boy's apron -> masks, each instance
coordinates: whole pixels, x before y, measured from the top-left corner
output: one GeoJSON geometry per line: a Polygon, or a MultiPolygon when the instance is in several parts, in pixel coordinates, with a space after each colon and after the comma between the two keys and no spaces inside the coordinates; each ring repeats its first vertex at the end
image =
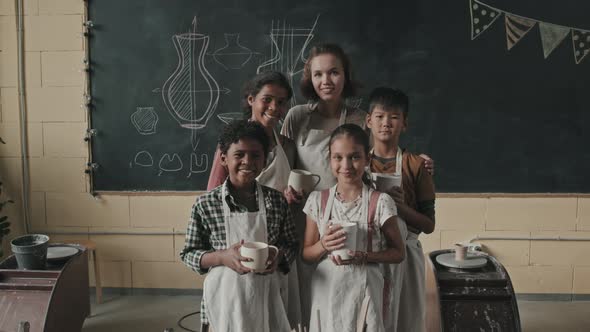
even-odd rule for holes
{"type": "MultiPolygon", "coordinates": [[[[322,332],[356,332],[356,324],[362,302],[367,295],[371,296],[367,316],[367,331],[378,332],[384,331],[382,316],[383,280],[382,274],[378,264],[352,265],[337,266],[329,258],[324,258],[318,265],[312,279],[312,312],[309,332],[318,331],[318,309],[322,332]]],[[[357,249],[364,248],[371,252],[373,240],[369,241],[369,235],[375,233],[375,229],[369,217],[369,190],[367,186],[363,186],[362,199],[363,208],[362,219],[357,224],[357,249]]],[[[318,228],[322,237],[324,228],[329,221],[336,191],[335,185],[329,190],[329,194],[322,220],[318,224],[318,228]]]]}
{"type": "MultiPolygon", "coordinates": [[[[261,184],[272,188],[282,193],[287,185],[291,169],[288,159],[281,144],[277,133],[273,130],[275,142],[274,153],[274,158],[258,176],[257,181],[261,184]]],[[[301,317],[298,274],[297,267],[297,262],[295,259],[290,266],[290,272],[286,275],[279,272],[279,276],[281,288],[281,297],[283,298],[288,318],[292,328],[294,328],[302,322],[301,317]]]]}
{"type": "MultiPolygon", "coordinates": [[[[404,274],[407,260],[407,255],[405,260],[397,264],[382,264],[384,279],[384,288],[383,292],[384,304],[383,313],[385,330],[388,332],[400,331],[401,332],[406,330],[396,329],[397,324],[400,314],[399,310],[401,305],[400,300],[402,292],[404,274]]],[[[396,169],[394,175],[402,176],[403,154],[402,149],[398,146],[396,157],[396,169]]],[[[405,240],[408,234],[407,227],[405,222],[398,214],[397,218],[398,226],[402,240],[406,244],[405,240]]]]}
{"type": "MultiPolygon", "coordinates": [[[[312,110],[311,109],[301,125],[302,131],[296,142],[298,168],[309,171],[320,176],[320,181],[314,190],[323,190],[331,187],[336,184],[336,180],[332,172],[329,164],[328,147],[331,131],[318,129],[309,129],[312,110]]],[[[311,309],[311,278],[316,266],[315,264],[310,264],[300,261],[298,268],[301,304],[302,321],[306,324],[310,321],[311,309]]],[[[303,227],[299,227],[301,239],[305,233],[306,218],[304,213],[296,213],[296,223],[303,227]]],[[[344,125],[347,113],[347,109],[343,108],[339,121],[339,125],[344,125]]],[[[301,206],[304,206],[304,201],[301,206]]]]}
{"type": "MultiPolygon", "coordinates": [[[[402,231],[402,238],[405,239],[406,251],[406,258],[398,265],[391,265],[393,274],[394,285],[390,304],[392,316],[391,318],[386,317],[386,330],[389,332],[395,331],[404,332],[420,332],[424,331],[425,307],[425,283],[424,260],[423,252],[418,238],[418,234],[408,231],[405,222],[398,216],[401,231],[401,224],[403,224],[406,235],[402,231]]],[[[403,185],[402,164],[403,166],[402,149],[398,147],[396,158],[396,169],[395,174],[402,176],[402,187],[403,185]]]]}
{"type": "MultiPolygon", "coordinates": [[[[213,331],[218,332],[243,331],[260,331],[269,332],[291,330],[280,294],[279,280],[276,273],[265,275],[259,275],[252,273],[241,275],[226,266],[216,266],[211,269],[205,280],[203,294],[205,300],[208,320],[213,331]]],[[[227,186],[223,185],[222,192],[224,222],[226,233],[226,248],[241,241],[256,241],[267,242],[267,235],[266,212],[263,193],[260,185],[257,183],[258,212],[247,212],[241,213],[231,212],[225,199],[227,194],[227,186]]]]}
{"type": "Polygon", "coordinates": [[[425,331],[425,266],[423,250],[417,234],[409,231],[406,243],[406,255],[402,285],[401,290],[399,314],[397,327],[397,331],[401,331],[420,332],[425,331]]]}

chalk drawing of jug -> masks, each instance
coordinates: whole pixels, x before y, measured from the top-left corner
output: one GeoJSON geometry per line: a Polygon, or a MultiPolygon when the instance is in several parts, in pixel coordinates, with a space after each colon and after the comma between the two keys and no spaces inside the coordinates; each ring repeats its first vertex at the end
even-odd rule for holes
{"type": "Polygon", "coordinates": [[[174,72],[165,82],[162,89],[162,96],[166,107],[173,117],[182,127],[190,129],[199,129],[204,128],[217,107],[220,93],[218,84],[205,66],[204,59],[209,43],[209,36],[196,32],[197,21],[195,16],[192,23],[192,32],[174,35],[172,39],[178,55],[178,65],[174,72]]]}
{"type": "Polygon", "coordinates": [[[233,69],[241,69],[251,58],[253,54],[251,50],[244,46],[240,44],[239,39],[240,34],[235,33],[235,34],[226,33],[224,35],[226,44],[221,48],[220,48],[213,53],[215,61],[225,68],[226,70],[233,69]]]}

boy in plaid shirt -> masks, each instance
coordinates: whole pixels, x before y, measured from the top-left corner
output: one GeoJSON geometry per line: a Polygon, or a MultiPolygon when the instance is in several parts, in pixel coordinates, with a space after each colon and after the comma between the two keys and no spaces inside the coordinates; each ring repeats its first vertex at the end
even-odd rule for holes
{"type": "Polygon", "coordinates": [[[258,184],[256,178],[263,168],[269,149],[269,140],[262,127],[255,122],[237,121],[225,127],[218,143],[221,151],[221,164],[228,169],[229,176],[222,185],[198,197],[193,207],[186,235],[185,246],[180,255],[185,264],[200,274],[208,273],[205,281],[201,306],[202,331],[206,331],[209,324],[216,332],[231,331],[281,331],[290,329],[279,287],[278,273],[287,273],[290,265],[298,251],[298,243],[288,204],[280,192],[258,184]],[[278,247],[278,254],[270,251],[266,270],[254,272],[241,263],[251,259],[240,256],[240,248],[244,241],[259,241],[278,247]]]}

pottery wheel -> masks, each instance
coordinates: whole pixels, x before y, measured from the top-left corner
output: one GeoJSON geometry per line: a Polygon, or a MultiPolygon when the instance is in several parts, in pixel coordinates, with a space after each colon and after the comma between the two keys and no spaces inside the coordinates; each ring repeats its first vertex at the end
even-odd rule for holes
{"type": "Polygon", "coordinates": [[[487,263],[487,258],[479,255],[467,254],[465,260],[461,261],[456,261],[454,252],[450,253],[447,253],[436,256],[436,261],[440,264],[444,266],[452,268],[471,269],[479,268],[485,266],[487,263]]]}

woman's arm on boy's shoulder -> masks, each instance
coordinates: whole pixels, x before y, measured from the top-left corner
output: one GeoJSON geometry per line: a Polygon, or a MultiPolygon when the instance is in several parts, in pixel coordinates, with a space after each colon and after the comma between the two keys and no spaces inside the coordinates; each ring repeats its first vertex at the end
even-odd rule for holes
{"type": "Polygon", "coordinates": [[[228,175],[227,171],[221,164],[221,152],[218,146],[215,152],[211,169],[209,176],[207,187],[207,192],[222,184],[226,179],[228,175]]]}
{"type": "Polygon", "coordinates": [[[425,154],[420,154],[419,157],[421,157],[424,161],[424,165],[429,174],[433,176],[434,174],[434,160],[429,156],[425,154]]]}

